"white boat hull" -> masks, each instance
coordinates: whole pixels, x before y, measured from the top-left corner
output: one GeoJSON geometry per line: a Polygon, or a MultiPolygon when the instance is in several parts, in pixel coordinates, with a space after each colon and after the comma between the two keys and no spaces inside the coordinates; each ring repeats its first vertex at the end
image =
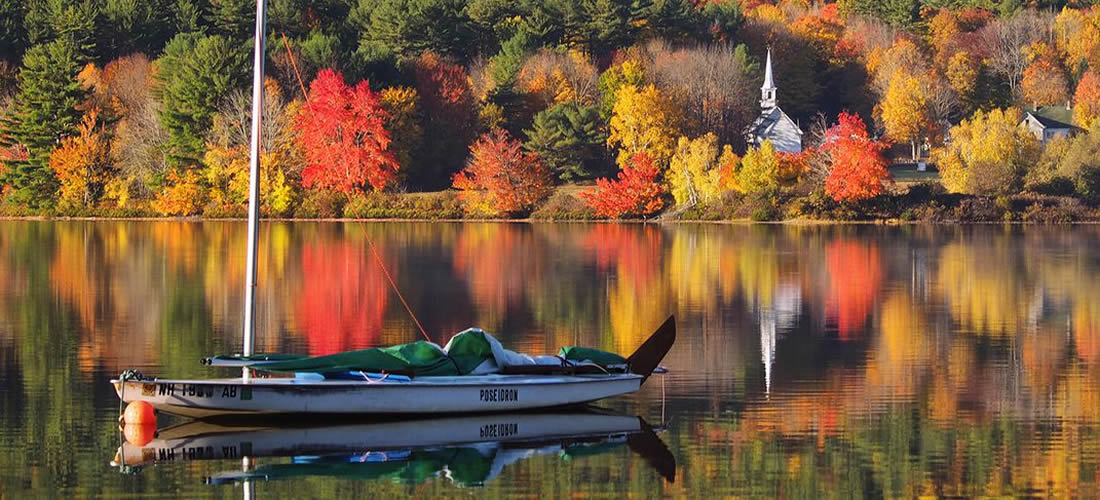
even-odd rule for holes
{"type": "Polygon", "coordinates": [[[573,405],[636,392],[644,379],[638,374],[596,375],[497,375],[450,377],[422,377],[407,381],[385,381],[377,382],[341,380],[307,381],[287,378],[253,379],[246,383],[240,378],[193,380],[111,380],[123,402],[145,401],[159,411],[194,418],[229,415],[327,414],[332,415],[436,414],[502,412],[573,405]]]}

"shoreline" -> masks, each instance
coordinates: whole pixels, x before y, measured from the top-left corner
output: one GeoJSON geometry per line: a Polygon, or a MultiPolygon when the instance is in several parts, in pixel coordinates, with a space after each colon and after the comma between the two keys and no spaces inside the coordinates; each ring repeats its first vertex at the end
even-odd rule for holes
{"type": "MultiPolygon", "coordinates": [[[[712,220],[702,219],[587,219],[501,218],[469,218],[447,219],[417,218],[333,218],[261,217],[261,222],[342,223],[453,223],[458,224],[477,223],[528,224],[603,224],[662,225],[693,224],[744,226],[764,225],[783,226],[819,226],[842,225],[877,226],[968,226],[981,225],[986,226],[1001,225],[1040,226],[1100,225],[1100,219],[1091,219],[1053,222],[1047,221],[929,220],[876,219],[872,220],[814,219],[795,219],[772,221],[757,221],[749,219],[712,220]]],[[[106,222],[247,222],[247,217],[156,216],[119,217],[115,216],[98,217],[94,216],[0,216],[0,221],[31,222],[61,221],[106,222]]]]}

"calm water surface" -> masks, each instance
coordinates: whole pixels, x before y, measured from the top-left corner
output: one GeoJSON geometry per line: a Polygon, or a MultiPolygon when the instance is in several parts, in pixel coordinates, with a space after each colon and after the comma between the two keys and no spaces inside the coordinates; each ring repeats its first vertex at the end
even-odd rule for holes
{"type": "MultiPolygon", "coordinates": [[[[745,496],[794,498],[959,495],[1099,495],[1100,457],[1100,227],[829,227],[567,224],[275,223],[262,225],[257,347],[265,351],[321,353],[417,340],[420,335],[373,260],[368,240],[373,241],[421,322],[437,342],[468,326],[481,326],[515,349],[542,354],[573,343],[629,353],[671,313],[679,317],[680,337],[665,363],[673,373],[650,381],[641,393],[601,403],[602,407],[652,423],[677,463],[672,483],[631,447],[610,441],[579,452],[558,446],[494,448],[420,450],[398,457],[390,473],[337,474],[353,465],[313,463],[298,476],[249,483],[258,498],[333,495],[563,496],[577,492],[606,496],[745,496]]],[[[220,373],[198,365],[200,356],[239,349],[245,224],[236,222],[0,222],[0,498],[95,496],[241,497],[242,483],[209,484],[209,478],[241,470],[241,460],[183,460],[124,473],[111,465],[120,443],[117,398],[106,381],[128,367],[163,376],[207,376],[220,373]]],[[[310,461],[302,458],[259,458],[255,467],[284,467],[310,461]]],[[[162,417],[162,427],[181,421],[162,417]]]]}

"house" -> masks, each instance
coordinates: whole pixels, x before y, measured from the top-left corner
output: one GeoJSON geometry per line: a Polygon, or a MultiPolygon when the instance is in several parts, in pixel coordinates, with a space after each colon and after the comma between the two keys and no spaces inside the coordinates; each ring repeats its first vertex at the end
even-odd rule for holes
{"type": "Polygon", "coordinates": [[[1082,130],[1072,124],[1072,115],[1069,108],[1053,106],[1026,112],[1019,126],[1026,127],[1044,146],[1051,140],[1058,137],[1066,137],[1074,135],[1082,130]]]}
{"type": "Polygon", "coordinates": [[[797,124],[778,106],[777,89],[774,82],[771,53],[768,49],[764,83],[761,89],[762,97],[760,102],[761,112],[757,119],[746,129],[745,136],[746,144],[750,147],[758,147],[766,140],[770,140],[777,152],[796,153],[801,153],[803,149],[802,144],[802,137],[803,133],[797,124]]]}

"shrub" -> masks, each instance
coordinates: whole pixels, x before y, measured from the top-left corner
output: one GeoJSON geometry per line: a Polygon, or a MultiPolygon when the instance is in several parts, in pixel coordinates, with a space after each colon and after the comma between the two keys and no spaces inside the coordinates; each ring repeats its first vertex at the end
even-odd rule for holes
{"type": "Polygon", "coordinates": [[[344,206],[347,202],[347,198],[342,194],[334,191],[324,190],[318,190],[314,191],[309,191],[293,215],[298,218],[336,218],[342,216],[344,206]]]}

